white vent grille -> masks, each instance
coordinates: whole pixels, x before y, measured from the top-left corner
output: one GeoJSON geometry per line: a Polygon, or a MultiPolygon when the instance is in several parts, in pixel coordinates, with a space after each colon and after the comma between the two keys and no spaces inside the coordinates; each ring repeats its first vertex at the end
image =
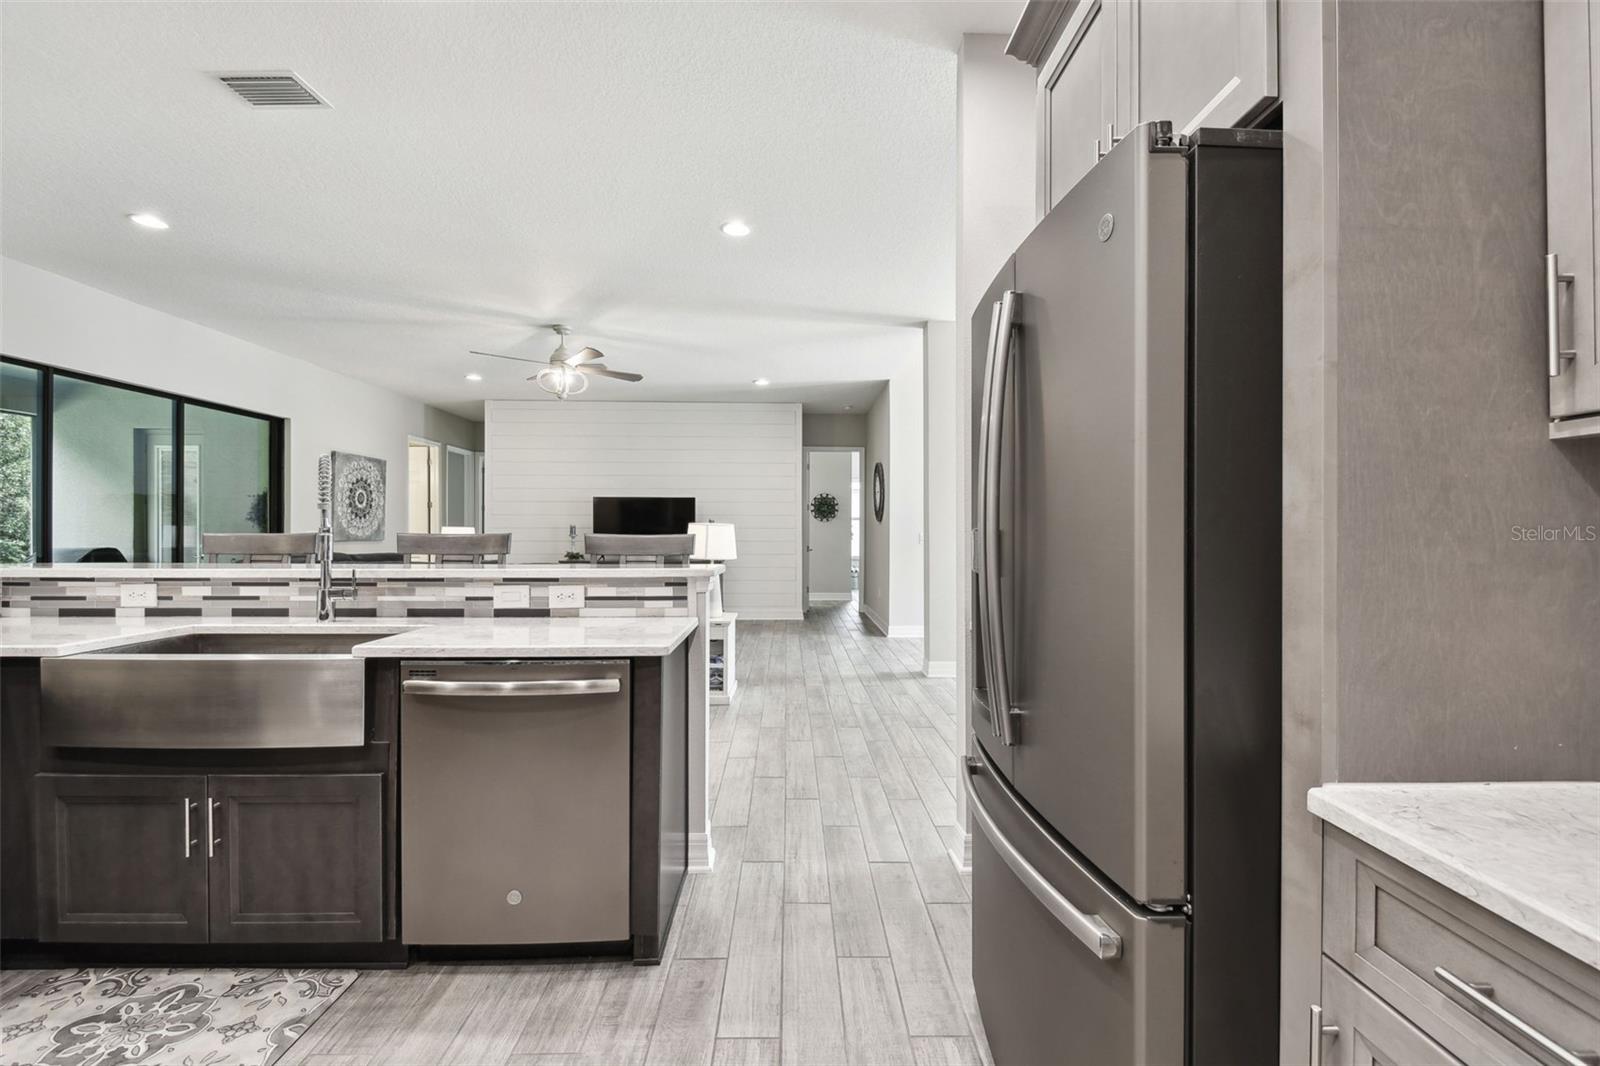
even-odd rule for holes
{"type": "Polygon", "coordinates": [[[291,71],[276,71],[272,72],[245,72],[216,74],[218,79],[252,107],[265,108],[326,108],[331,106],[291,71]]]}

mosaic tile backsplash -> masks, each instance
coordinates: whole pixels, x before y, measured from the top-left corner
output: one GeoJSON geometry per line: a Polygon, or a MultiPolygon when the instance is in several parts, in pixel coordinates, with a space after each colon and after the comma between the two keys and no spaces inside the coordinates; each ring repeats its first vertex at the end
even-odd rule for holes
{"type": "MultiPolygon", "coordinates": [[[[361,577],[356,584],[356,597],[335,603],[337,618],[385,618],[596,617],[689,616],[692,611],[686,579],[626,579],[626,583],[604,577],[580,579],[540,578],[489,578],[478,573],[446,576],[361,577]],[[551,608],[549,591],[552,586],[582,586],[585,590],[585,606],[551,608]],[[528,607],[494,607],[496,587],[526,587],[529,595],[528,607]]],[[[318,581],[314,578],[263,575],[259,578],[157,579],[157,607],[119,607],[120,587],[130,581],[95,578],[7,578],[0,582],[0,616],[55,615],[65,617],[315,617],[318,581]]]]}

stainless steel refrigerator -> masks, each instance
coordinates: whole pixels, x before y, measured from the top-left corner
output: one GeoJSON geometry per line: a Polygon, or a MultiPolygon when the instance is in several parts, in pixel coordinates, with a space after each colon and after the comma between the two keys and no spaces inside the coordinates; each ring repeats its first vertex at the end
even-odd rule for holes
{"type": "Polygon", "coordinates": [[[997,1064],[1263,1063],[1277,1060],[1280,759],[1281,144],[1275,131],[1206,130],[1175,140],[1164,123],[1134,129],[1048,213],[1002,269],[973,318],[975,450],[973,560],[972,741],[965,774],[973,833],[973,972],[982,1019],[997,1064]]]}

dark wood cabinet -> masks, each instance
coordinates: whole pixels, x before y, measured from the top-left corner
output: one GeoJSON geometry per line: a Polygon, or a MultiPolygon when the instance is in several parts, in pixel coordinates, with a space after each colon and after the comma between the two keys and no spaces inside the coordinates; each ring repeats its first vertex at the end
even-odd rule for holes
{"type": "Polygon", "coordinates": [[[208,939],[207,866],[204,831],[205,776],[162,776],[41,774],[36,777],[39,940],[62,942],[204,942],[208,939]]]}
{"type": "Polygon", "coordinates": [[[383,936],[382,774],[156,776],[43,773],[36,779],[39,940],[48,942],[221,943],[343,943],[380,941],[383,936]]]}
{"type": "Polygon", "coordinates": [[[382,775],[375,774],[211,776],[208,783],[215,843],[209,869],[211,941],[236,943],[291,942],[297,943],[378,941],[382,939],[382,775]]]}

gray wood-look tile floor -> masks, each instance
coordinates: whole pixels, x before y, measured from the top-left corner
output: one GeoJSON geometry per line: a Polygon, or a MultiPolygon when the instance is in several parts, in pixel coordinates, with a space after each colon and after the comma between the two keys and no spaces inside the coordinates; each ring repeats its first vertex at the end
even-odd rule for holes
{"type": "Polygon", "coordinates": [[[661,967],[638,967],[616,960],[411,966],[408,970],[367,972],[280,1060],[280,1066],[366,1066],[409,1063],[720,1066],[790,1063],[935,1066],[989,1063],[970,978],[970,884],[948,857],[955,834],[955,694],[953,681],[923,677],[919,642],[879,638],[863,628],[852,605],[812,611],[804,623],[740,623],[739,686],[733,706],[713,708],[709,767],[716,869],[689,879],[661,967]]]}

